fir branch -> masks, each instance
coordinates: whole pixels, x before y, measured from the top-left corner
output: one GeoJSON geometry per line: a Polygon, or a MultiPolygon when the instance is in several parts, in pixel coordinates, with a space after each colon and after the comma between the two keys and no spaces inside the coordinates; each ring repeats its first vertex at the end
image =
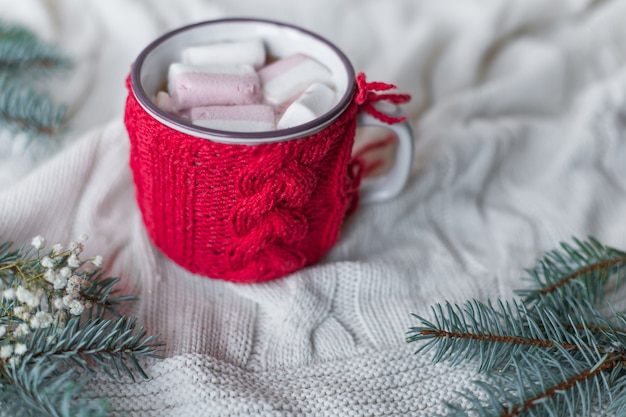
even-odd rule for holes
{"type": "Polygon", "coordinates": [[[615,277],[619,283],[626,275],[626,253],[600,243],[591,236],[587,242],[574,239],[574,246],[565,243],[561,243],[561,249],[548,252],[537,264],[535,268],[527,270],[530,280],[534,282],[535,288],[518,291],[517,294],[523,298],[526,305],[530,305],[534,303],[550,303],[556,310],[565,306],[560,303],[565,299],[579,299],[584,298],[593,302],[598,302],[603,298],[605,287],[610,278],[615,277]]]}
{"type": "Polygon", "coordinates": [[[116,380],[125,377],[135,380],[135,375],[148,378],[140,363],[141,358],[159,358],[163,344],[155,335],[149,336],[143,327],[137,325],[136,320],[119,314],[118,308],[136,297],[119,294],[114,286],[119,282],[118,278],[106,277],[101,268],[102,256],[96,256],[86,261],[80,260],[86,236],[64,248],[59,243],[44,253],[45,239],[37,235],[28,247],[13,249],[9,243],[0,244],[0,405],[11,400],[15,409],[24,410],[23,415],[73,416],[78,415],[105,415],[106,411],[102,402],[86,402],[81,399],[84,385],[80,370],[92,373],[98,369],[116,380]]]}
{"type": "Polygon", "coordinates": [[[64,55],[59,52],[55,46],[39,41],[33,33],[23,28],[0,21],[0,71],[6,73],[21,77],[25,75],[42,75],[47,72],[70,68],[70,62],[64,55]]]}
{"type": "Polygon", "coordinates": [[[412,327],[408,332],[407,342],[426,341],[416,352],[417,353],[435,349],[434,362],[447,360],[455,364],[471,358],[478,357],[478,371],[487,371],[506,366],[508,359],[523,350],[534,348],[555,348],[559,346],[566,349],[576,349],[577,345],[571,341],[576,338],[569,329],[556,322],[554,314],[547,310],[538,315],[538,320],[528,315],[524,305],[504,303],[498,300],[496,309],[490,301],[486,304],[473,300],[465,304],[463,310],[457,305],[445,304],[445,308],[438,304],[432,310],[435,324],[418,315],[412,315],[423,324],[418,327],[412,327]]]}
{"type": "Polygon", "coordinates": [[[57,50],[54,46],[41,42],[34,34],[23,28],[0,22],[0,126],[15,132],[21,131],[26,133],[29,137],[53,137],[58,135],[65,121],[66,113],[66,106],[56,104],[48,93],[36,87],[34,81],[43,76],[48,76],[70,67],[70,61],[57,50]]]}
{"type": "Polygon", "coordinates": [[[485,417],[517,417],[529,415],[573,416],[590,416],[594,408],[606,409],[623,389],[616,390],[607,375],[623,363],[625,357],[621,354],[609,354],[602,356],[595,354],[582,357],[576,357],[566,350],[562,349],[555,354],[539,350],[532,353],[524,352],[513,358],[508,373],[493,374],[489,383],[475,382],[476,391],[466,390],[460,396],[473,406],[464,409],[457,403],[452,402],[447,404],[449,417],[463,417],[473,415],[485,417]]]}
{"type": "Polygon", "coordinates": [[[99,318],[87,320],[83,322],[77,317],[72,318],[62,329],[51,327],[37,331],[33,335],[28,351],[32,353],[26,360],[30,358],[37,359],[45,357],[51,360],[61,360],[69,367],[76,365],[89,372],[94,371],[87,361],[92,360],[96,362],[99,368],[110,376],[118,379],[122,377],[122,372],[135,382],[135,371],[145,379],[149,378],[137,361],[138,356],[160,358],[162,343],[157,341],[157,336],[146,336],[145,328],[136,326],[136,320],[122,316],[112,320],[108,320],[99,318]]]}
{"type": "Polygon", "coordinates": [[[13,411],[15,417],[22,416],[79,417],[103,417],[108,414],[109,408],[105,399],[99,399],[90,401],[81,399],[82,385],[76,382],[73,371],[59,372],[55,363],[46,362],[43,358],[33,362],[29,361],[16,366],[12,365],[6,367],[5,378],[5,385],[0,398],[0,403],[13,411]],[[16,396],[24,401],[23,405],[16,402],[16,396]]]}
{"type": "Polygon", "coordinates": [[[0,120],[4,121],[6,125],[14,130],[21,130],[31,134],[41,134],[51,136],[59,133],[65,117],[66,107],[56,105],[48,94],[40,92],[18,80],[11,78],[5,74],[0,73],[0,106],[0,120]]]}
{"type": "Polygon", "coordinates": [[[106,277],[102,270],[90,272],[85,278],[90,284],[85,288],[81,292],[82,297],[96,306],[89,311],[89,318],[95,317],[102,318],[108,313],[118,317],[121,316],[118,308],[128,302],[136,300],[136,296],[126,295],[118,295],[118,291],[115,286],[119,283],[120,278],[116,277],[106,277]]]}
{"type": "Polygon", "coordinates": [[[458,393],[468,407],[462,407],[457,400],[448,404],[448,415],[493,417],[542,416],[592,416],[592,410],[626,416],[626,315],[611,308],[607,310],[604,301],[607,282],[617,279],[616,289],[625,273],[626,253],[601,244],[593,238],[586,242],[575,240],[574,245],[562,244],[560,249],[549,252],[529,273],[536,287],[520,293],[525,296],[520,302],[505,303],[498,299],[496,303],[467,302],[463,308],[449,303],[433,306],[431,321],[414,314],[422,325],[409,329],[407,342],[424,342],[416,353],[435,349],[433,360],[437,362],[447,360],[456,363],[467,360],[478,360],[479,371],[487,371],[488,379],[475,385],[476,389],[458,393]]]}

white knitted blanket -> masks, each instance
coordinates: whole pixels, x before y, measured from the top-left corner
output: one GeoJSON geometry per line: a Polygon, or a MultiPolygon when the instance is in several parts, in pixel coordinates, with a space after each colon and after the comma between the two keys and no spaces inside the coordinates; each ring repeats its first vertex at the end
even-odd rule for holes
{"type": "Polygon", "coordinates": [[[89,388],[110,399],[115,411],[131,416],[432,416],[477,376],[473,364],[451,367],[412,353],[418,346],[405,344],[405,331],[417,323],[409,313],[428,315],[433,302],[513,297],[525,267],[561,241],[592,235],[613,246],[626,249],[626,24],[626,1],[544,0],[396,0],[218,1],[186,0],[56,0],[0,0],[0,16],[28,25],[45,38],[59,43],[77,62],[69,80],[56,84],[54,95],[69,102],[73,121],[58,150],[37,156],[32,144],[25,148],[23,138],[0,134],[0,240],[24,242],[41,233],[50,241],[67,242],[86,232],[86,256],[101,254],[111,275],[122,277],[124,291],[140,296],[130,313],[167,343],[166,359],[148,365],[149,382],[119,383],[96,375],[89,388]],[[415,127],[417,150],[414,174],[404,194],[392,202],[361,208],[344,226],[340,241],[324,261],[285,278],[257,285],[237,285],[195,276],[174,265],[153,248],[145,233],[135,201],[128,161],[129,143],[121,118],[126,93],[124,81],[134,57],[152,39],[167,30],[196,21],[229,16],[255,16],[287,21],[314,30],[339,45],[370,80],[392,82],[415,97],[407,109],[415,127]]]}

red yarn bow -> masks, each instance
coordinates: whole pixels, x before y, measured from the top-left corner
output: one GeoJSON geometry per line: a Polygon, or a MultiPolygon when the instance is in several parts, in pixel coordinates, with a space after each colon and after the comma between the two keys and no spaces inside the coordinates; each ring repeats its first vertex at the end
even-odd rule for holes
{"type": "Polygon", "coordinates": [[[385,91],[398,88],[394,85],[380,82],[367,82],[364,73],[359,72],[356,79],[358,90],[356,101],[361,107],[365,111],[381,121],[391,124],[402,122],[408,117],[394,117],[381,112],[374,106],[374,102],[386,100],[394,104],[401,104],[406,103],[411,100],[410,94],[379,94],[375,91],[385,91]]]}

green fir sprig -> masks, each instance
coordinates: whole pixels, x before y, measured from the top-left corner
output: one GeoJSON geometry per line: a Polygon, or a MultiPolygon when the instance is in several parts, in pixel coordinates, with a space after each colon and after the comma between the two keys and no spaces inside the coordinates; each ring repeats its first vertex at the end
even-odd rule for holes
{"type": "Polygon", "coordinates": [[[140,363],[141,358],[159,357],[163,344],[156,336],[149,336],[136,320],[120,314],[120,308],[136,297],[118,294],[116,287],[119,278],[106,277],[102,269],[102,256],[96,256],[86,261],[80,260],[86,236],[64,248],[59,244],[44,252],[45,239],[37,235],[28,247],[15,248],[8,242],[0,245],[0,409],[11,409],[11,416],[104,416],[109,412],[106,398],[91,400],[84,399],[85,377],[98,370],[115,379],[129,378],[135,380],[136,376],[147,379],[147,375],[140,363]]]}
{"type": "Polygon", "coordinates": [[[586,241],[574,240],[573,244],[562,243],[559,249],[548,252],[533,268],[526,271],[532,288],[517,292],[521,300],[508,302],[500,300],[483,302],[472,300],[461,306],[449,303],[433,306],[430,320],[414,314],[421,324],[408,330],[407,342],[421,342],[416,354],[432,351],[435,362],[448,361],[454,364],[475,360],[479,372],[484,372],[488,378],[459,393],[459,398],[448,403],[448,416],[514,417],[521,416],[563,416],[626,415],[626,316],[607,301],[606,294],[616,290],[626,274],[626,253],[602,244],[591,237],[586,241]]]}
{"type": "Polygon", "coordinates": [[[53,45],[41,41],[32,33],[24,28],[13,25],[0,21],[0,127],[14,131],[24,132],[31,137],[53,137],[59,134],[64,124],[67,110],[65,105],[56,104],[48,92],[41,88],[41,79],[56,75],[71,66],[70,60],[65,56],[53,45]]]}

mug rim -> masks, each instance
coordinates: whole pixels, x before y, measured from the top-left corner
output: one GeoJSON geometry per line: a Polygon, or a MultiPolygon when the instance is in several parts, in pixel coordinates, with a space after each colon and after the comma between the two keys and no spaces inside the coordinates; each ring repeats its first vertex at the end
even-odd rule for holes
{"type": "Polygon", "coordinates": [[[284,141],[307,137],[322,130],[328,126],[346,110],[352,101],[356,85],[354,68],[348,58],[337,46],[318,34],[298,26],[291,24],[268,19],[250,18],[226,18],[203,21],[183,26],[168,32],[155,39],[140,52],[132,66],[130,74],[131,90],[141,107],[153,117],[164,124],[177,131],[197,137],[219,142],[234,144],[247,144],[251,145],[284,141]],[[167,40],[181,33],[198,27],[224,23],[257,23],[290,29],[304,34],[324,44],[332,50],[340,60],[345,68],[348,81],[345,93],[332,108],[322,115],[308,122],[290,128],[255,132],[242,132],[219,130],[195,125],[186,119],[173,115],[158,107],[148,95],[141,84],[140,77],[143,64],[148,55],[167,40]]]}

